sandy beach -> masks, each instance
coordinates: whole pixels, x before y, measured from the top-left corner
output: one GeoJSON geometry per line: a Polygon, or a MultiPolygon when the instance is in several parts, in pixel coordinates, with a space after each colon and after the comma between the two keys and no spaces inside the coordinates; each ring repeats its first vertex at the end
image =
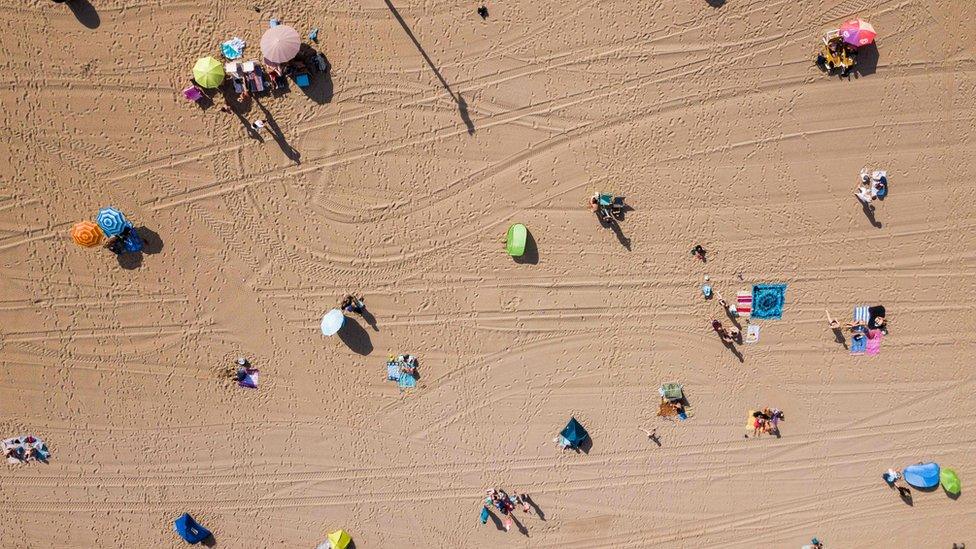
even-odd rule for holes
{"type": "Polygon", "coordinates": [[[976,340],[972,291],[976,273],[976,203],[970,183],[976,163],[976,18],[957,0],[667,1],[487,2],[488,18],[477,16],[478,3],[440,0],[215,1],[27,0],[3,4],[0,177],[0,439],[34,433],[52,450],[48,463],[0,464],[0,547],[182,547],[172,521],[187,511],[213,532],[217,548],[314,548],[336,529],[346,529],[358,548],[707,548],[799,548],[816,535],[828,548],[947,548],[960,541],[976,547],[976,505],[966,489],[976,478],[976,340]],[[197,106],[180,96],[195,62],[235,35],[246,40],[245,58],[260,58],[259,41],[273,16],[307,36],[312,27],[332,69],[307,87],[250,101],[237,115],[197,106]],[[762,283],[787,284],[782,320],[759,320],[761,341],[729,351],[708,325],[713,317],[730,324],[717,303],[700,292],[704,275],[726,299],[762,283]],[[823,32],[859,15],[878,29],[877,47],[848,79],[825,75],[812,63],[823,32]],[[143,254],[126,256],[75,246],[67,232],[110,204],[125,212],[147,243],[143,254]],[[885,305],[890,329],[877,356],[853,356],[827,327],[825,310],[847,323],[856,305],[885,305]],[[962,496],[916,489],[910,506],[880,479],[883,471],[930,460],[959,472],[962,496]],[[528,493],[535,505],[510,532],[478,521],[486,488],[528,493]],[[862,167],[887,169],[890,192],[869,217],[852,192],[862,167]],[[370,316],[350,315],[338,337],[322,336],[319,321],[350,290],[364,294],[370,316]],[[601,225],[585,203],[596,191],[625,196],[630,207],[617,232],[601,225]],[[656,418],[661,383],[682,382],[694,415],[684,422],[656,418]],[[418,386],[404,390],[386,379],[386,358],[402,352],[420,357],[418,386]],[[747,414],[768,405],[785,411],[780,436],[751,437],[747,414]],[[584,453],[558,449],[552,440],[572,415],[586,427],[593,443],[584,453]],[[262,372],[259,389],[242,389],[219,375],[242,356],[262,372]],[[505,253],[505,230],[522,222],[532,235],[528,253],[517,261],[505,253]],[[272,126],[253,138],[246,126],[258,118],[272,126]],[[699,243],[709,251],[705,264],[688,254],[699,243]],[[659,446],[640,429],[657,429],[659,446]]]}

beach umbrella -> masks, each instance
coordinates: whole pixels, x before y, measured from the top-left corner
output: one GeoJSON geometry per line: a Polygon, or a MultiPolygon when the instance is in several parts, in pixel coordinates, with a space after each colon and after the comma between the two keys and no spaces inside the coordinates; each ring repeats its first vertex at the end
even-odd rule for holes
{"type": "Polygon", "coordinates": [[[321,324],[321,330],[323,335],[330,336],[335,335],[344,324],[345,317],[340,309],[332,309],[324,315],[321,324]]]}
{"type": "Polygon", "coordinates": [[[523,224],[516,223],[510,226],[506,238],[506,252],[513,257],[519,257],[523,255],[525,251],[528,236],[527,229],[523,224]]]}
{"type": "Polygon", "coordinates": [[[205,88],[216,88],[223,82],[225,75],[223,64],[212,56],[201,58],[195,63],[192,71],[195,82],[205,88]]]}
{"type": "Polygon", "coordinates": [[[845,43],[858,47],[867,45],[873,42],[876,36],[876,32],[871,24],[862,20],[858,17],[842,24],[840,28],[840,33],[845,43]]]}
{"type": "Polygon", "coordinates": [[[121,233],[130,224],[122,213],[116,208],[109,206],[99,210],[96,219],[98,225],[107,236],[115,236],[121,233]]]}
{"type": "Polygon", "coordinates": [[[104,235],[103,230],[95,223],[87,220],[76,223],[70,231],[71,236],[74,242],[84,247],[94,247],[98,245],[102,242],[104,235]]]}
{"type": "Polygon", "coordinates": [[[346,549],[352,541],[348,533],[341,529],[328,534],[328,540],[331,545],[332,549],[346,549]]]}
{"type": "Polygon", "coordinates": [[[903,468],[902,475],[906,482],[911,485],[920,488],[933,488],[940,484],[940,469],[939,465],[933,462],[927,463],[920,463],[903,468]]]}
{"type": "Polygon", "coordinates": [[[301,44],[301,39],[298,33],[294,28],[284,25],[278,25],[267,30],[262,37],[260,43],[262,52],[266,60],[275,63],[284,63],[290,61],[298,54],[301,44]]]}
{"type": "Polygon", "coordinates": [[[961,484],[956,472],[952,469],[943,468],[940,472],[940,482],[945,491],[953,495],[958,495],[961,490],[961,484]]]}

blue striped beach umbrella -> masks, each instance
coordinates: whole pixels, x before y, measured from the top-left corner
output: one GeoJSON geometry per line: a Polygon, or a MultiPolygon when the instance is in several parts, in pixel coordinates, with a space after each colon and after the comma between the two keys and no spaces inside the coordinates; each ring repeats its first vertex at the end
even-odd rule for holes
{"type": "Polygon", "coordinates": [[[118,210],[113,207],[106,207],[99,210],[95,221],[107,236],[115,236],[121,233],[129,223],[123,214],[118,210]]]}

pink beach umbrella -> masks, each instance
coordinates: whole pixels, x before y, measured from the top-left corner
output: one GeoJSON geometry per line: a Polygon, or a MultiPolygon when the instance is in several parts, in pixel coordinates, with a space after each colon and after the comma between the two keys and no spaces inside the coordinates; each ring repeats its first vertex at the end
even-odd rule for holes
{"type": "Polygon", "coordinates": [[[298,33],[294,28],[284,25],[278,25],[268,29],[262,37],[260,43],[262,52],[266,60],[275,63],[284,63],[293,59],[298,53],[301,46],[301,39],[298,33]]]}
{"type": "Polygon", "coordinates": [[[876,31],[870,23],[864,21],[859,18],[855,18],[842,24],[840,28],[840,33],[845,43],[858,47],[867,45],[873,42],[876,36],[876,31]]]}

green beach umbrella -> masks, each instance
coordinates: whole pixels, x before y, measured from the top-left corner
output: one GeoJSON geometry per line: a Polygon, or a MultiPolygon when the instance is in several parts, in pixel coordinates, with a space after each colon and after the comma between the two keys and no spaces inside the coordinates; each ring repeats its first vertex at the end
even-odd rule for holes
{"type": "Polygon", "coordinates": [[[223,82],[225,75],[224,68],[220,61],[211,56],[198,59],[193,68],[193,74],[194,78],[199,85],[206,88],[216,88],[223,82]]]}
{"type": "Polygon", "coordinates": [[[961,490],[961,483],[955,471],[944,467],[940,472],[940,482],[942,487],[949,493],[953,495],[958,495],[961,490]]]}

